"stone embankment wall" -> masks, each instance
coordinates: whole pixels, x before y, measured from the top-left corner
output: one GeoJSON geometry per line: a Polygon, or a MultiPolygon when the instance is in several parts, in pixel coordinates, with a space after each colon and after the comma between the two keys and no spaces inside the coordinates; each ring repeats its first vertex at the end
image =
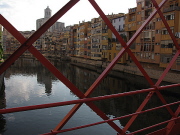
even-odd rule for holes
{"type": "MultiPolygon", "coordinates": [[[[87,68],[98,71],[99,70],[101,70],[98,68],[103,68],[103,69],[107,67],[109,63],[100,61],[90,60],[85,59],[81,58],[73,57],[71,59],[72,64],[86,68],[87,68]]],[[[127,65],[117,64],[113,67],[113,71],[117,71],[124,72],[136,75],[143,76],[143,75],[139,69],[138,70],[137,66],[127,65]]],[[[180,72],[176,71],[172,71],[168,72],[168,73],[163,80],[164,81],[174,83],[180,83],[180,72]]],[[[151,78],[155,79],[159,79],[159,77],[163,74],[164,70],[163,69],[161,70],[158,69],[158,70],[153,69],[149,68],[144,68],[147,73],[150,77],[151,78]]],[[[110,74],[113,74],[113,72],[111,73],[110,71],[110,74]]]]}

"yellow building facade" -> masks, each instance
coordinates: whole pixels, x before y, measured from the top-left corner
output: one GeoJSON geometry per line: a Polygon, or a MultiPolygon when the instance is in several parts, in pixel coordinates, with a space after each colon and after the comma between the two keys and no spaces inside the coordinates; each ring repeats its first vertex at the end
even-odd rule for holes
{"type": "Polygon", "coordinates": [[[102,20],[99,16],[99,18],[93,18],[91,21],[91,59],[96,60],[101,60],[102,54],[102,50],[101,52],[102,47],[101,43],[102,35],[102,20]]]}
{"type": "MultiPolygon", "coordinates": [[[[112,38],[109,38],[108,45],[108,56],[107,54],[108,61],[112,61],[117,55],[123,47],[119,41],[118,40],[116,36],[115,38],[115,35],[111,33],[111,34],[108,35],[112,38]]],[[[112,24],[122,38],[126,43],[127,41],[127,34],[128,34],[125,30],[125,15],[123,14],[118,14],[118,17],[117,15],[113,18],[111,20],[112,24]]],[[[127,53],[126,53],[119,59],[118,63],[126,63],[127,59],[127,53]]]]}
{"type": "Polygon", "coordinates": [[[91,59],[91,22],[88,22],[87,35],[87,56],[86,54],[87,59],[91,59]]]}

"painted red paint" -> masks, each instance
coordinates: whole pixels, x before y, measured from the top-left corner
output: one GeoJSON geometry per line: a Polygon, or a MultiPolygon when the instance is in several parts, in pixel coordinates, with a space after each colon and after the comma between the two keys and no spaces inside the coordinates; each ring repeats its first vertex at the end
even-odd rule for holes
{"type": "Polygon", "coordinates": [[[167,127],[163,129],[156,132],[152,133],[152,135],[164,134],[168,135],[175,134],[179,132],[179,119],[180,107],[178,107],[176,112],[173,112],[169,106],[175,104],[179,104],[179,102],[168,104],[165,100],[160,91],[161,90],[172,87],[180,86],[180,84],[175,84],[168,86],[160,86],[161,82],[169,71],[175,61],[180,54],[180,50],[179,46],[164,17],[160,9],[161,9],[167,0],[163,0],[158,6],[155,0],[151,0],[153,4],[156,9],[152,13],[127,43],[123,40],[111,23],[106,16],[97,3],[93,0],[89,0],[89,2],[94,8],[117,38],[124,48],[121,50],[117,56],[108,66],[85,93],[83,93],[73,84],[65,77],[34,47],[32,45],[42,34],[60,18],[69,10],[81,0],[71,0],[51,18],[38,30],[28,39],[26,39],[0,14],[0,23],[22,44],[4,63],[0,65],[0,75],[27,50],[28,50],[48,69],[60,80],[76,95],[81,99],[78,100],[56,103],[39,105],[23,107],[16,108],[2,109],[0,111],[1,114],[8,113],[23,111],[53,107],[72,104],[76,104],[73,108],[57,126],[49,133],[46,135],[51,135],[77,129],[96,125],[98,124],[107,123],[118,132],[119,135],[125,135],[125,133],[137,118],[139,114],[146,113],[146,112],[165,107],[168,111],[172,117],[170,120],[164,122],[158,123],[149,127],[135,131],[129,134],[136,134],[153,127],[164,124],[168,123],[167,127]],[[129,48],[143,30],[143,29],[153,18],[157,13],[159,14],[173,41],[177,50],[177,51],[172,60],[162,74],[158,81],[154,84],[150,77],[143,68],[132,52],[129,48]],[[122,56],[126,52],[129,54],[136,65],[142,73],[149,84],[151,88],[143,90],[139,90],[130,92],[111,95],[94,98],[88,98],[95,89],[112,69],[117,62],[122,56]],[[145,92],[149,92],[147,96],[135,113],[113,119],[109,119],[99,108],[92,103],[92,101],[100,100],[119,97],[136,94],[144,93],[145,92]],[[62,128],[81,106],[84,102],[105,121],[99,122],[74,128],[61,130],[62,128]],[[155,92],[163,104],[162,106],[142,111],[151,98],[155,94],[155,92]],[[112,121],[119,119],[125,118],[127,117],[131,117],[124,128],[125,129],[121,129],[112,121]]]}

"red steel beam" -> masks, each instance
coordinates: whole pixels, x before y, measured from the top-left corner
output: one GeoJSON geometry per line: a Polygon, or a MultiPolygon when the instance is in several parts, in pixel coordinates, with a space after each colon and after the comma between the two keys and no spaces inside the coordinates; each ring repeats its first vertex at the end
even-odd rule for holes
{"type": "MultiPolygon", "coordinates": [[[[159,86],[163,79],[169,71],[175,61],[180,54],[180,50],[178,50],[173,58],[167,67],[164,71],[160,78],[158,80],[156,84],[155,85],[157,88],[159,86]]],[[[160,93],[159,91],[157,92],[158,96],[163,103],[166,104],[166,102],[163,97],[160,93]]],[[[170,113],[173,118],[175,115],[171,108],[169,107],[167,107],[168,112],[170,113]]]]}
{"type": "MultiPolygon", "coordinates": [[[[63,127],[74,114],[80,107],[82,104],[81,102],[80,104],[76,104],[69,112],[64,118],[53,130],[54,131],[52,132],[57,131],[63,127]]],[[[93,104],[90,102],[89,103],[85,103],[95,112],[96,112],[96,114],[100,116],[103,120],[107,120],[110,118],[105,115],[107,114],[105,114],[100,110],[93,104]]],[[[119,129],[121,128],[114,123],[115,122],[109,121],[108,124],[118,132],[120,132],[121,134],[122,130],[123,129],[119,129]]]]}
{"type": "MultiPolygon", "coordinates": [[[[28,106],[22,107],[12,108],[0,109],[0,114],[4,114],[9,113],[25,111],[38,109],[42,109],[46,108],[62,106],[75,104],[91,102],[96,101],[108,99],[112,98],[116,98],[120,97],[133,95],[138,94],[144,93],[152,91],[154,91],[157,89],[153,88],[148,88],[150,89],[139,90],[128,92],[116,94],[109,95],[96,97],[90,98],[85,98],[76,100],[66,101],[54,103],[45,104],[37,105],[28,106]]],[[[172,84],[174,85],[160,86],[158,90],[163,90],[169,88],[175,87],[179,87],[180,85],[180,84],[172,84]]]]}
{"type": "MultiPolygon", "coordinates": [[[[166,75],[172,66],[175,61],[179,55],[180,54],[180,50],[178,51],[177,51],[175,55],[167,67],[164,71],[160,78],[158,80],[156,84],[155,83],[155,87],[158,87],[162,81],[163,79],[166,75]]],[[[156,93],[162,102],[165,104],[167,103],[164,99],[162,95],[161,95],[159,91],[156,92],[156,93]]],[[[172,116],[174,117],[175,115],[173,111],[172,111],[170,107],[168,107],[166,108],[171,115],[172,116]]]]}
{"type": "MultiPolygon", "coordinates": [[[[4,62],[0,65],[0,74],[1,74],[8,68],[9,68],[10,65],[15,62],[24,51],[25,50],[27,50],[27,46],[24,44],[23,46],[19,47],[20,48],[15,51],[17,52],[15,52],[4,62]]],[[[13,26],[12,28],[10,24],[0,13],[0,23],[4,28],[5,26],[6,30],[11,31],[11,33],[14,37],[19,39],[19,42],[20,40],[23,44],[25,41],[25,40],[21,38],[21,34],[18,32],[16,32],[16,30],[13,26]]]]}
{"type": "MultiPolygon", "coordinates": [[[[42,54],[37,51],[36,48],[32,47],[30,47],[29,50],[34,56],[36,56],[37,59],[41,61],[40,62],[46,66],[56,77],[60,80],[75,94],[80,98],[83,98],[84,96],[84,94],[79,90],[65,77],[47,60],[46,60],[44,56],[42,56],[42,54]]],[[[55,131],[58,130],[59,127],[58,126],[60,125],[62,127],[65,125],[72,116],[79,108],[82,104],[84,102],[80,102],[82,103],[78,104],[74,107],[73,108],[60,123],[55,127],[58,127],[57,129],[54,129],[55,131]]],[[[88,102],[87,104],[86,102],[87,106],[88,106],[98,115],[103,119],[105,120],[109,119],[101,110],[92,103],[88,102]]],[[[121,132],[121,130],[115,123],[111,122],[108,123],[108,124],[117,131],[120,132],[121,132]]]]}
{"type": "MultiPolygon", "coordinates": [[[[119,57],[116,57],[109,65],[105,70],[97,79],[91,86],[85,94],[85,97],[88,97],[100,83],[103,79],[109,72],[117,62],[122,55],[124,54],[126,49],[130,51],[128,51],[132,57],[134,61],[136,61],[137,64],[138,62],[138,66],[143,74],[144,74],[145,78],[147,78],[148,82],[152,85],[153,85],[153,82],[152,81],[145,71],[135,57],[129,49],[127,46],[126,48],[119,53],[119,57]]],[[[102,11],[99,7],[94,0],[89,0],[92,5],[97,11],[104,20],[105,21],[107,25],[109,25],[111,29],[116,33],[114,34],[119,36],[119,40],[121,41],[124,46],[126,46],[126,44],[123,40],[119,35],[110,22],[102,11]]],[[[73,114],[71,113],[76,113],[74,112],[78,109],[74,109],[80,107],[80,105],[78,105],[72,109],[71,112],[68,113],[68,117],[67,115],[66,118],[70,118],[73,114]]],[[[62,128],[62,123],[61,123],[53,130],[57,130],[61,128],[62,128]]],[[[133,41],[132,39],[131,44],[133,41]]]]}
{"type": "MultiPolygon", "coordinates": [[[[36,58],[52,72],[56,77],[60,80],[69,88],[70,88],[70,90],[80,98],[83,98],[84,96],[84,94],[79,90],[65,77],[46,59],[34,46],[30,46],[28,49],[36,58]]],[[[92,103],[87,103],[87,105],[103,119],[105,120],[109,119],[101,110],[92,103]]],[[[115,123],[111,122],[107,123],[118,132],[121,132],[121,130],[115,123]]],[[[61,123],[63,123],[62,126],[64,126],[66,122],[70,119],[70,114],[64,121],[63,119],[61,123]]],[[[25,40],[25,38],[20,34],[21,35],[15,38],[19,39],[19,37],[21,38],[19,41],[21,42],[25,40]],[[21,40],[22,38],[23,40],[21,40]]],[[[13,27],[14,28],[12,34],[15,30],[17,34],[19,32],[10,24],[9,23],[9,27],[13,27]]],[[[75,113],[79,108],[76,107],[77,108],[71,110],[75,113]]],[[[11,32],[11,29],[8,30],[11,32]]],[[[79,103],[79,107],[81,106],[79,103]]]]}
{"type": "MultiPolygon", "coordinates": [[[[21,52],[22,54],[25,49],[26,51],[28,47],[30,51],[33,52],[35,52],[32,50],[38,51],[35,48],[31,47],[30,47],[34,41],[35,41],[38,36],[38,39],[41,35],[41,33],[43,33],[46,31],[45,29],[44,27],[42,30],[43,31],[44,30],[45,30],[44,32],[41,32],[41,31],[41,30],[38,30],[37,34],[35,37],[34,35],[36,34],[34,34],[32,35],[32,40],[31,37],[24,43],[23,42],[22,47],[19,47],[22,49],[19,49],[19,52],[15,52],[14,55],[16,56],[15,59],[11,59],[11,61],[10,62],[5,64],[6,66],[6,68],[3,72],[7,69],[7,67],[9,67],[13,62],[14,61],[21,55],[21,52]],[[33,35],[34,36],[34,37],[33,39],[33,35]],[[9,63],[9,66],[6,65],[8,65],[9,63]]],[[[120,55],[122,55],[123,52],[124,54],[125,50],[129,52],[128,50],[130,49],[128,47],[125,43],[125,47],[124,51],[122,51],[120,55]]],[[[143,75],[145,76],[145,77],[152,86],[152,82],[150,81],[152,81],[149,77],[148,75],[143,75]]],[[[130,55],[135,58],[135,60],[133,59],[135,62],[137,64],[135,56],[133,55],[131,51],[130,50],[130,55]]],[[[90,95],[93,90],[91,92],[90,90],[88,95],[88,91],[86,94],[85,92],[85,97],[89,95],[90,95]]],[[[143,71],[144,69],[142,67],[142,72],[140,68],[140,71],[144,74],[143,71]]],[[[124,41],[122,40],[120,36],[119,40],[122,42],[124,41]]],[[[36,57],[38,52],[33,53],[35,54],[36,57]]],[[[138,67],[141,68],[141,66],[140,63],[138,67]]],[[[89,0],[90,2],[94,2],[95,1],[89,0]]],[[[135,40],[135,38],[132,38],[132,40],[135,40]]],[[[90,106],[94,104],[90,103],[90,106]]],[[[80,107],[80,103],[79,105],[76,105],[80,107]]],[[[12,55],[9,57],[13,57],[12,55]]],[[[2,71],[1,69],[0,73],[1,75],[1,71],[2,71]]],[[[115,65],[112,65],[112,66],[113,67],[115,65]]],[[[101,79],[99,82],[100,84],[101,79]]],[[[77,107],[74,108],[78,109],[77,107]]],[[[50,24],[49,28],[51,26],[50,24]]],[[[118,57],[120,58],[122,56],[118,57]]],[[[51,68],[50,72],[52,70],[51,68]]],[[[94,109],[97,110],[97,109],[98,108],[94,109]]],[[[104,14],[99,14],[102,15],[104,14]]],[[[39,54],[38,55],[40,58],[39,54]]],[[[111,70],[110,68],[109,71],[111,70]]],[[[138,36],[137,34],[136,36],[138,36]]],[[[43,61],[42,59],[41,61],[43,61]]],[[[116,63],[112,63],[114,64],[116,63]]],[[[106,73],[108,73],[107,71],[106,73]]],[[[105,74],[104,76],[106,76],[105,74]]],[[[145,73],[146,74],[146,71],[145,73]]]]}
{"type": "MultiPolygon", "coordinates": [[[[75,87],[72,83],[57,70],[39,51],[37,51],[35,47],[31,46],[28,50],[43,64],[59,79],[65,84],[66,84],[68,88],[70,88],[72,92],[76,94],[79,98],[82,98],[84,96],[82,92],[75,87]]],[[[95,112],[103,119],[108,119],[108,117],[98,108],[93,104],[91,103],[87,103],[88,106],[95,112]]],[[[109,122],[110,126],[114,128],[119,132],[121,130],[119,130],[120,128],[112,122],[109,122]]],[[[64,125],[67,121],[67,120],[70,120],[68,119],[66,119],[66,121],[62,121],[64,125]]],[[[72,111],[77,111],[78,108],[77,108],[74,110],[72,111]]]]}
{"type": "MultiPolygon", "coordinates": [[[[161,18],[164,24],[167,29],[170,36],[171,36],[171,40],[172,39],[175,46],[177,50],[180,50],[180,48],[176,39],[173,33],[172,32],[172,31],[169,26],[161,10],[160,9],[160,8],[155,0],[152,0],[153,4],[157,10],[159,15],[161,18]]],[[[158,80],[156,84],[156,86],[159,86],[162,81],[172,66],[175,61],[179,55],[180,54],[179,51],[178,51],[173,58],[170,63],[167,67],[165,71],[164,71],[162,75],[158,80]]]]}
{"type": "Polygon", "coordinates": [[[169,122],[175,121],[180,119],[180,117],[176,118],[174,118],[160,123],[147,127],[139,130],[131,133],[127,135],[133,135],[141,132],[155,127],[165,124],[169,122]]]}
{"type": "MultiPolygon", "coordinates": [[[[126,50],[133,60],[139,69],[147,80],[151,86],[152,87],[154,87],[154,83],[152,81],[149,76],[143,68],[139,62],[129,48],[133,41],[135,41],[135,40],[140,33],[141,31],[142,33],[143,28],[150,22],[157,12],[158,8],[157,9],[152,16],[149,17],[143,24],[139,29],[140,30],[133,35],[135,36],[131,38],[131,42],[129,42],[126,44],[117,31],[113,26],[106,16],[100,8],[95,2],[94,0],[90,0],[91,2],[91,3],[100,15],[101,17],[106,23],[113,33],[118,39],[119,41],[126,50]]],[[[163,104],[167,104],[167,103],[164,99],[162,95],[158,91],[156,92],[158,96],[162,102],[163,104]]],[[[117,54],[117,60],[115,60],[113,64],[116,64],[120,57],[124,54],[125,50],[123,50],[118,54],[120,54],[119,58],[117,54]]],[[[172,111],[168,106],[167,109],[173,117],[173,113],[172,111]]],[[[109,73],[107,72],[110,72],[108,71],[112,69],[114,65],[112,65],[109,69],[109,70],[103,72],[109,73]]],[[[89,89],[89,93],[87,91],[87,95],[89,94],[93,91],[93,87],[92,89],[89,89]]],[[[103,79],[103,78],[105,75],[101,78],[103,79]]],[[[103,76],[103,73],[102,74],[103,76]]],[[[99,82],[100,84],[100,81],[99,82]]]]}
{"type": "MultiPolygon", "coordinates": [[[[136,57],[134,60],[133,56],[135,55],[131,55],[131,52],[128,52],[128,45],[130,46],[131,45],[131,41],[129,44],[127,42],[127,47],[125,43],[123,43],[123,39],[120,39],[120,37],[116,30],[114,28],[108,20],[107,17],[101,15],[102,14],[98,7],[98,6],[93,3],[95,5],[94,7],[104,20],[109,27],[115,35],[118,38],[122,45],[125,45],[123,46],[127,48],[124,49],[127,49],[127,51],[133,59],[133,60],[140,69],[141,68],[141,65],[139,63],[136,59],[136,57]]],[[[132,43],[135,40],[139,34],[143,29],[146,25],[153,17],[157,12],[158,11],[153,11],[155,12],[151,14],[153,15],[149,17],[144,24],[145,25],[142,25],[140,29],[138,30],[140,31],[135,32],[137,33],[133,35],[135,36],[131,38],[132,43]]],[[[150,81],[148,74],[147,76],[146,71],[145,73],[143,68],[142,68],[143,70],[141,70],[141,69],[140,70],[151,85],[152,86],[153,84],[151,79],[150,81]]],[[[163,97],[158,91],[157,94],[163,103],[166,104],[166,102],[163,97]]],[[[171,114],[172,116],[173,114],[173,113],[171,109],[169,107],[168,110],[171,114]]],[[[124,51],[125,53],[125,50],[123,50],[119,53],[122,54],[123,54],[124,51]]],[[[161,3],[160,5],[162,8],[163,4],[163,3],[161,3]]],[[[92,0],[91,0],[91,2],[95,2],[92,0]]],[[[148,102],[150,98],[146,101],[148,102]]],[[[117,57],[119,56],[116,57],[118,61],[118,59],[117,57]]],[[[117,62],[116,60],[115,64],[117,62]]],[[[91,89],[90,92],[92,92],[91,89]]]]}
{"type": "Polygon", "coordinates": [[[80,98],[83,98],[84,96],[84,94],[71,82],[54,66],[37,50],[34,46],[32,46],[28,49],[43,65],[55,76],[63,83],[75,94],[80,98]]]}
{"type": "Polygon", "coordinates": [[[153,16],[146,21],[146,25],[144,22],[144,25],[141,26],[138,32],[136,32],[132,38],[127,43],[127,45],[125,42],[114,27],[107,17],[103,12],[96,2],[93,0],[89,0],[89,1],[91,4],[99,14],[104,21],[113,33],[117,38],[124,48],[123,48],[113,60],[107,67],[103,72],[91,86],[88,90],[86,94],[86,96],[89,96],[100,83],[109,72],[114,66],[126,51],[131,57],[137,66],[149,83],[152,87],[154,85],[153,81],[150,78],[139,62],[129,48],[131,45],[136,39],[140,33],[147,24],[149,22],[150,22],[153,17],[153,16]]]}
{"type": "MultiPolygon", "coordinates": [[[[139,107],[136,112],[142,111],[142,110],[151,98],[155,92],[150,92],[142,103],[139,107]]],[[[133,116],[128,122],[124,128],[123,130],[124,134],[132,124],[137,117],[138,115],[137,116],[133,116]]],[[[148,18],[151,18],[149,17],[154,16],[154,14],[158,13],[158,9],[159,11],[167,1],[168,0],[162,0],[162,1],[159,5],[157,9],[156,8],[148,18]]],[[[157,94],[160,99],[163,103],[164,104],[166,104],[166,102],[161,94],[161,92],[160,94],[157,90],[156,92],[157,94]]],[[[168,107],[169,108],[167,108],[169,112],[173,117],[174,114],[172,110],[168,107]]],[[[152,87],[158,88],[156,84],[155,86],[152,87]]]]}
{"type": "MultiPolygon", "coordinates": [[[[171,37],[174,43],[177,50],[180,50],[180,48],[177,42],[175,37],[172,32],[163,14],[161,11],[162,10],[158,10],[159,8],[159,7],[156,1],[154,0],[152,0],[153,4],[158,11],[158,13],[162,20],[169,33],[169,34],[171,37]]],[[[169,71],[175,61],[179,55],[180,53],[180,51],[178,51],[173,58],[170,63],[167,67],[166,69],[158,80],[156,84],[156,86],[159,86],[162,81],[165,77],[166,75],[169,71]]]]}
{"type": "MultiPolygon", "coordinates": [[[[129,42],[126,44],[117,31],[113,26],[106,16],[100,8],[95,2],[94,0],[89,0],[94,7],[100,15],[101,17],[111,30],[116,37],[117,37],[119,41],[125,49],[120,52],[120,56],[117,55],[117,60],[115,57],[115,61],[112,61],[112,64],[113,65],[109,66],[109,70],[107,66],[107,72],[106,70],[102,73],[102,74],[103,77],[98,76],[100,77],[99,78],[103,79],[104,75],[105,77],[106,75],[113,67],[115,63],[116,64],[120,57],[124,54],[125,50],[126,50],[131,57],[135,63],[146,79],[149,83],[151,87],[154,87],[154,83],[152,81],[149,76],[143,68],[139,62],[129,48],[131,46],[132,42],[134,42],[137,37],[146,25],[150,22],[157,12],[158,8],[157,8],[156,12],[155,10],[153,15],[153,12],[151,16],[149,16],[149,17],[143,24],[139,29],[134,35],[135,36],[131,38],[130,42],[129,42]],[[106,74],[103,74],[103,73],[107,73],[106,74]]],[[[164,99],[162,95],[158,91],[156,92],[158,96],[162,102],[163,104],[167,104],[167,103],[164,99]]],[[[88,90],[87,95],[87,97],[89,93],[90,94],[93,90],[94,89],[95,89],[92,84],[92,86],[93,88],[88,90]]],[[[168,106],[167,109],[173,117],[173,113],[172,111],[168,106]]],[[[100,79],[99,84],[101,81],[100,79]]],[[[96,84],[96,81],[95,82],[96,84]]],[[[96,88],[96,85],[95,86],[96,88]]]]}
{"type": "MultiPolygon", "coordinates": [[[[127,50],[130,48],[128,48],[137,37],[150,20],[154,17],[157,12],[157,10],[155,10],[145,22],[140,28],[136,34],[134,34],[135,36],[131,38],[130,42],[127,47],[126,43],[123,40],[119,35],[112,25],[108,19],[99,7],[94,0],[89,0],[89,1],[96,10],[100,15],[106,23],[114,33],[119,39],[122,44],[123,46],[124,44],[125,49],[121,51],[120,52],[117,56],[108,66],[103,72],[91,86],[85,94],[86,97],[88,97],[94,90],[104,78],[109,72],[117,62],[121,56],[122,56],[126,49],[130,54],[135,62],[138,66],[140,70],[143,74],[150,84],[152,87],[153,83],[152,80],[150,78],[135,57],[132,53],[132,52],[127,50]]],[[[77,109],[74,109],[80,107],[80,103],[79,105],[76,105],[68,114],[63,120],[68,118],[69,120],[73,115],[73,113],[75,113],[77,109]]],[[[54,130],[54,131],[59,129],[62,128],[63,123],[61,122],[54,130]]],[[[159,93],[158,92],[158,96],[161,96],[160,98],[163,102],[164,104],[166,103],[164,99],[163,101],[162,98],[161,94],[159,93]]],[[[161,2],[160,7],[162,7],[166,1],[162,1],[164,2],[161,2]]],[[[149,101],[150,97],[149,99],[146,101],[149,101]]]]}
{"type": "Polygon", "coordinates": [[[71,128],[67,129],[65,129],[58,131],[51,131],[53,132],[42,134],[44,135],[48,135],[61,133],[70,131],[80,129],[89,127],[97,125],[106,123],[110,121],[113,121],[122,119],[130,117],[136,115],[145,113],[159,109],[169,106],[179,104],[180,102],[179,100],[178,102],[176,102],[160,106],[149,109],[143,111],[130,114],[115,118],[107,120],[94,123],[81,126],[71,128]]]}
{"type": "Polygon", "coordinates": [[[174,56],[169,64],[162,74],[161,76],[158,80],[156,84],[156,86],[159,86],[162,81],[166,75],[169,71],[173,64],[176,60],[177,58],[180,54],[180,50],[178,50],[174,56]]]}
{"type": "MultiPolygon", "coordinates": [[[[166,128],[166,134],[164,135],[169,135],[172,131],[174,126],[176,125],[176,121],[173,121],[169,122],[166,128]]],[[[172,117],[171,119],[175,118],[179,118],[178,117],[180,113],[180,105],[179,105],[175,113],[175,117],[172,117]]],[[[180,131],[180,130],[179,129],[179,131],[180,131]]]]}
{"type": "MultiPolygon", "coordinates": [[[[155,0],[152,0],[153,4],[155,7],[159,15],[168,31],[170,36],[171,36],[172,39],[174,43],[176,48],[179,50],[180,50],[180,48],[177,41],[176,40],[175,36],[173,35],[172,31],[169,26],[161,10],[160,9],[160,8],[155,0]]],[[[176,54],[173,59],[172,59],[170,63],[162,75],[158,80],[156,84],[155,85],[155,86],[159,86],[162,81],[172,66],[175,61],[179,55],[179,54],[176,53],[176,54]]],[[[157,92],[158,96],[163,103],[165,104],[167,103],[164,99],[162,95],[161,96],[160,92],[157,92]]],[[[168,107],[167,108],[167,109],[172,116],[174,116],[174,114],[172,110],[168,107]]]]}
{"type": "MultiPolygon", "coordinates": [[[[118,53],[119,57],[117,56],[108,66],[103,72],[91,86],[87,91],[85,94],[85,97],[88,97],[94,90],[99,84],[108,73],[113,67],[118,60],[123,54],[128,47],[124,48],[126,49],[123,48],[119,54],[118,53]]],[[[55,131],[56,131],[60,129],[64,126],[64,123],[68,121],[74,114],[81,105],[81,104],[74,106],[72,110],[67,114],[63,120],[64,121],[62,121],[58,124],[54,130],[55,131]]],[[[102,11],[95,2],[96,1],[89,0],[90,2],[98,12],[100,15],[111,28],[111,26],[112,24],[107,21],[109,21],[102,11]]],[[[144,76],[147,77],[148,81],[152,84],[151,85],[153,84],[151,79],[150,79],[146,73],[143,68],[141,68],[143,73],[147,75],[144,76]]],[[[120,40],[124,45],[126,44],[120,36],[119,35],[120,40]]],[[[115,29],[115,33],[117,32],[115,29]]],[[[141,67],[140,65],[139,63],[139,67],[141,67]]],[[[133,54],[132,56],[134,56],[133,54]]],[[[133,43],[133,40],[132,41],[133,43]]]]}

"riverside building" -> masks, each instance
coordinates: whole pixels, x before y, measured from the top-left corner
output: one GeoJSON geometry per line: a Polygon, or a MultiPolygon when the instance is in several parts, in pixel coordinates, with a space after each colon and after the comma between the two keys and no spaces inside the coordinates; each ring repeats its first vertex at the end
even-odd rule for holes
{"type": "MultiPolygon", "coordinates": [[[[176,49],[172,40],[163,22],[160,18],[158,14],[156,14],[156,15],[149,23],[138,37],[131,47],[131,49],[134,53],[138,60],[142,63],[143,63],[149,67],[156,68],[160,67],[165,69],[173,57],[176,51],[176,49]]],[[[150,15],[153,11],[155,8],[150,0],[137,0],[137,7],[129,9],[129,11],[126,15],[125,27],[125,31],[127,31],[128,35],[128,41],[136,31],[150,15]]],[[[179,6],[180,0],[169,0],[164,6],[162,9],[163,14],[172,32],[176,37],[178,44],[180,44],[179,36],[180,30],[180,24],[179,20],[180,16],[180,8],[179,6]]],[[[171,69],[174,70],[180,70],[180,58],[178,58],[175,62],[171,69]]],[[[161,0],[157,0],[157,3],[160,4],[161,0]]]]}

